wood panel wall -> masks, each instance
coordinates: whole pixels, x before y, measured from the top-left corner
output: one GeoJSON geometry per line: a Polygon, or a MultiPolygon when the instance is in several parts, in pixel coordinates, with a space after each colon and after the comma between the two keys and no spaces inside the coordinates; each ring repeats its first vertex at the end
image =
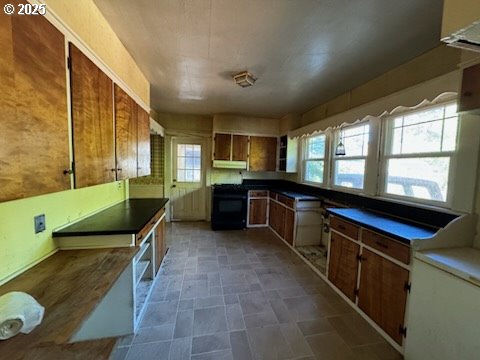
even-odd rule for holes
{"type": "MultiPolygon", "coordinates": [[[[0,201],[4,201],[70,189],[70,176],[64,174],[64,170],[70,169],[67,105],[65,46],[64,36],[42,16],[2,16],[0,27],[0,58],[1,64],[0,77],[0,107],[2,112],[0,124],[1,141],[0,148],[0,201]]],[[[0,1],[2,9],[5,1],[0,1]]]]}
{"type": "Polygon", "coordinates": [[[111,182],[115,180],[115,161],[113,105],[113,81],[104,73],[75,46],[70,44],[71,69],[72,117],[73,140],[75,171],[75,187],[78,188],[111,182]]]}

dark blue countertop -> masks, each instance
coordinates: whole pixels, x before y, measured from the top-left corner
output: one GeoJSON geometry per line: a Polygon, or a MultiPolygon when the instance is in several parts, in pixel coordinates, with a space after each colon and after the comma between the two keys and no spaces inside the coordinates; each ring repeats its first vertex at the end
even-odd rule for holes
{"type": "Polygon", "coordinates": [[[136,234],[151,220],[154,215],[166,205],[169,200],[168,198],[152,198],[148,199],[129,199],[106,209],[60,230],[53,232],[53,237],[68,237],[75,236],[98,235],[127,234],[136,234]]]}
{"type": "Polygon", "coordinates": [[[352,208],[327,208],[327,211],[331,214],[338,216],[361,226],[408,243],[414,239],[424,239],[432,237],[437,231],[436,229],[408,223],[369,211],[352,208]]]}
{"type": "Polygon", "coordinates": [[[272,191],[280,194],[290,198],[302,201],[319,201],[320,199],[321,198],[317,197],[311,195],[300,193],[301,192],[290,191],[278,190],[274,189],[270,191],[272,191]]]}

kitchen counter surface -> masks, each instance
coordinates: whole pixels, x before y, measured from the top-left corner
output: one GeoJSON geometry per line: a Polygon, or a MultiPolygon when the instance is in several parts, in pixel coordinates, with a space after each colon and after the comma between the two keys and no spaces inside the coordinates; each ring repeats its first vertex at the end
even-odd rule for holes
{"type": "Polygon", "coordinates": [[[414,239],[422,239],[431,238],[437,231],[436,229],[424,227],[414,224],[403,222],[400,220],[392,218],[369,211],[352,208],[327,208],[327,211],[331,214],[345,219],[363,227],[368,228],[406,243],[410,243],[414,239]]]}
{"type": "Polygon", "coordinates": [[[169,198],[153,198],[149,199],[130,199],[117,204],[87,218],[57,231],[53,232],[53,237],[63,237],[75,236],[98,235],[121,234],[135,234],[142,230],[152,217],[167,204],[169,198]]]}
{"type": "Polygon", "coordinates": [[[322,200],[318,197],[298,192],[285,190],[277,189],[272,189],[271,191],[275,192],[290,198],[301,201],[319,201],[322,200]]]}
{"type": "Polygon", "coordinates": [[[462,247],[458,248],[444,248],[420,251],[415,253],[415,257],[427,263],[462,279],[472,283],[477,286],[480,286],[480,250],[470,247],[462,247]]]}
{"type": "Polygon", "coordinates": [[[107,293],[138,251],[137,246],[132,248],[59,251],[37,265],[0,287],[0,295],[13,291],[21,291],[30,294],[45,308],[45,314],[42,323],[29,334],[20,334],[5,341],[0,341],[0,357],[7,359],[81,359],[85,358],[98,359],[107,359],[116,343],[116,338],[110,338],[74,343],[68,343],[76,332],[107,293]]]}

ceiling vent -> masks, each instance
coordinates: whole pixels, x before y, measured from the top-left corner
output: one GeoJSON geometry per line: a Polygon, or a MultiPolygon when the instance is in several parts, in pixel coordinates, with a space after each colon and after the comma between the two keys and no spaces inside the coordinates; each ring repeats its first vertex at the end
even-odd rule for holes
{"type": "Polygon", "coordinates": [[[233,76],[233,78],[236,84],[242,87],[249,87],[253,85],[257,79],[250,73],[248,71],[244,71],[242,72],[237,74],[233,76]]]}
{"type": "Polygon", "coordinates": [[[442,39],[442,41],[446,42],[449,46],[480,52],[480,21],[478,21],[464,29],[458,31],[442,39]]]}

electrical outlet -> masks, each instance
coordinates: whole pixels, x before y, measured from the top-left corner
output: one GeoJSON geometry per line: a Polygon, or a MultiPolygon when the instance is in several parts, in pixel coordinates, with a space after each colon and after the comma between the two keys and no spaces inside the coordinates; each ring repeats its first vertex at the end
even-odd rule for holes
{"type": "Polygon", "coordinates": [[[42,215],[35,216],[34,219],[35,234],[45,231],[46,227],[45,216],[45,214],[40,214],[42,215]]]}

